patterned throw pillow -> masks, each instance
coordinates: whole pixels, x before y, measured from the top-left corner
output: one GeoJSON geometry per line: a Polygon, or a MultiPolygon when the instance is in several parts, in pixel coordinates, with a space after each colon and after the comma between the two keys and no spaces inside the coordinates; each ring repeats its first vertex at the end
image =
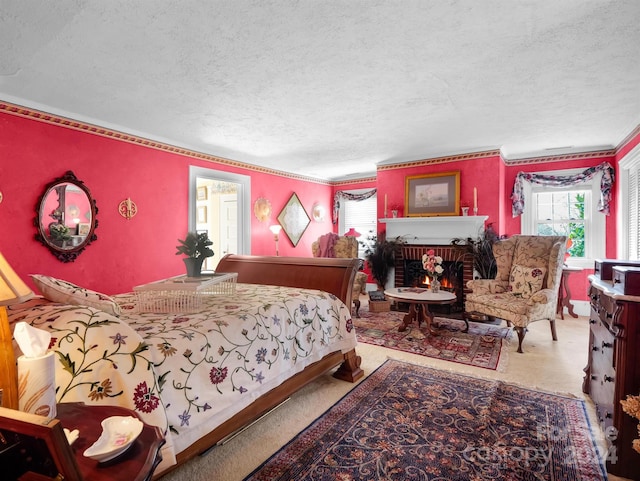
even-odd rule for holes
{"type": "Polygon", "coordinates": [[[514,265],[511,270],[509,283],[512,294],[520,295],[523,299],[528,299],[542,288],[545,275],[547,269],[537,267],[533,268],[516,265],[514,265]]]}
{"type": "Polygon", "coordinates": [[[45,298],[53,302],[65,304],[89,306],[119,317],[121,312],[119,306],[113,298],[104,294],[80,287],[70,282],[54,278],[49,276],[36,274],[31,276],[38,289],[45,298]]]}

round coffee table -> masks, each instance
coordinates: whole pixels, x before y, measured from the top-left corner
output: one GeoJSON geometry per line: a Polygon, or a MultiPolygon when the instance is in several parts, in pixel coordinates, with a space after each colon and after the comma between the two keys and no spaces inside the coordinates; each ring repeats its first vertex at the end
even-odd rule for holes
{"type": "MultiPolygon", "coordinates": [[[[427,326],[430,334],[437,335],[437,332],[432,328],[433,314],[429,309],[429,305],[439,305],[452,304],[456,302],[457,296],[450,292],[441,290],[437,293],[433,293],[429,289],[423,288],[410,288],[403,287],[399,288],[391,288],[384,291],[385,295],[392,299],[408,303],[410,304],[409,312],[404,316],[402,324],[398,327],[399,332],[404,332],[415,319],[420,327],[422,320],[426,320],[427,326]]],[[[463,332],[467,332],[469,326],[465,320],[466,327],[463,332]]]]}

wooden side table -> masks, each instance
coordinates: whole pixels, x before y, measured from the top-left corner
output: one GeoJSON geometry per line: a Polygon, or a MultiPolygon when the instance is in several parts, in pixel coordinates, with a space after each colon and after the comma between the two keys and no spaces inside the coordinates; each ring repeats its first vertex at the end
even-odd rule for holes
{"type": "Polygon", "coordinates": [[[138,417],[135,412],[125,408],[116,406],[102,406],[86,405],[82,403],[59,403],[57,407],[57,417],[64,428],[71,430],[79,429],[79,437],[71,447],[74,453],[76,461],[85,480],[98,481],[145,481],[150,480],[155,469],[162,459],[160,448],[166,442],[159,428],[145,424],[142,432],[129,448],[121,455],[109,461],[100,463],[83,455],[84,451],[96,441],[102,432],[101,421],[110,416],[131,416],[138,417]]]}
{"type": "Polygon", "coordinates": [[[566,266],[563,267],[559,290],[557,308],[557,314],[560,314],[561,319],[564,319],[564,307],[567,307],[568,313],[571,316],[575,318],[579,317],[574,311],[573,304],[570,303],[571,297],[571,293],[568,282],[568,279],[571,273],[583,271],[583,269],[576,267],[570,267],[566,266]]]}

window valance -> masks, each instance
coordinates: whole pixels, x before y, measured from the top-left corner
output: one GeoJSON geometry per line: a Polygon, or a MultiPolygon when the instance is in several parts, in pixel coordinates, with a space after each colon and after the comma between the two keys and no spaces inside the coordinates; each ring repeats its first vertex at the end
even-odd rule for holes
{"type": "Polygon", "coordinates": [[[598,210],[608,216],[610,212],[611,193],[612,185],[614,181],[615,172],[613,167],[607,161],[601,164],[587,169],[579,174],[566,176],[545,175],[519,172],[516,177],[511,197],[512,203],[512,214],[514,218],[520,215],[524,212],[524,203],[523,182],[526,181],[542,185],[559,187],[575,185],[592,179],[597,173],[602,172],[602,177],[600,185],[601,195],[598,205],[598,210]]]}

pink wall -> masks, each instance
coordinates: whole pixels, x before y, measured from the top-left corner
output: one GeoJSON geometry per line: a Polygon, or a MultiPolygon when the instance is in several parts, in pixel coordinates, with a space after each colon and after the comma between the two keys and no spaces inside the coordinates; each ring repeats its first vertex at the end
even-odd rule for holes
{"type": "MultiPolygon", "coordinates": [[[[0,189],[5,199],[0,205],[0,224],[4,228],[0,250],[21,277],[30,283],[29,274],[42,273],[61,278],[108,294],[129,291],[133,286],[185,272],[182,257],[174,255],[177,238],[184,238],[188,224],[188,182],[190,165],[240,173],[252,176],[252,204],[259,197],[269,198],[273,208],[272,219],[273,223],[293,192],[297,193],[308,213],[317,201],[329,207],[332,194],[331,186],[194,158],[179,154],[18,116],[0,111],[0,189]],[[70,169],[88,187],[97,203],[98,215],[97,239],[72,263],[62,263],[34,238],[37,229],[33,225],[36,204],[48,183],[63,174],[70,169]],[[125,220],[117,211],[118,204],[129,196],[138,205],[138,215],[131,220],[125,220]]],[[[280,235],[279,254],[290,256],[311,256],[311,241],[333,228],[328,217],[323,223],[312,222],[295,249],[284,232],[280,235]]],[[[251,234],[252,254],[275,255],[275,243],[267,223],[261,223],[252,215],[251,234]]]]}
{"type": "MultiPolygon", "coordinates": [[[[555,161],[547,159],[533,159],[529,162],[518,165],[506,166],[499,154],[479,153],[440,159],[432,159],[408,164],[403,168],[383,168],[378,171],[378,208],[381,216],[384,209],[384,195],[387,195],[388,209],[396,205],[404,207],[405,180],[407,176],[449,171],[461,171],[460,196],[461,204],[473,205],[473,187],[478,188],[478,205],[479,215],[488,215],[487,223],[493,223],[495,229],[499,234],[508,236],[520,233],[520,218],[512,216],[510,198],[516,175],[521,171],[527,172],[573,168],[587,168],[607,161],[616,167],[618,159],[613,155],[555,161]]],[[[577,300],[587,300],[588,275],[592,273],[593,269],[586,269],[582,272],[570,274],[569,285],[573,298],[577,300]]],[[[614,194],[611,213],[606,220],[607,238],[606,253],[608,258],[616,258],[616,224],[617,200],[614,194]]],[[[633,139],[636,143],[640,142],[640,134],[633,139]]],[[[384,230],[384,224],[379,224],[379,230],[384,230]]]]}
{"type": "MultiPolygon", "coordinates": [[[[474,186],[478,189],[479,214],[486,215],[500,234],[512,235],[520,232],[520,220],[511,216],[510,194],[517,172],[591,167],[606,160],[616,167],[618,161],[640,142],[640,130],[636,129],[620,146],[615,155],[566,160],[535,159],[517,166],[506,166],[497,152],[476,153],[408,163],[404,166],[381,167],[373,180],[347,182],[331,185],[268,172],[235,162],[191,156],[186,152],[155,148],[152,143],[136,138],[117,139],[114,133],[55,118],[47,119],[41,114],[28,111],[23,116],[11,114],[12,109],[0,102],[0,189],[5,199],[0,205],[0,221],[5,228],[0,250],[23,278],[33,273],[49,274],[107,293],[125,292],[138,284],[182,273],[184,269],[180,256],[174,255],[176,242],[187,232],[189,165],[245,174],[252,176],[252,203],[261,196],[270,199],[273,210],[270,222],[261,223],[252,214],[251,221],[252,255],[273,255],[275,251],[274,239],[268,228],[295,191],[308,213],[317,201],[326,206],[328,214],[321,223],[312,221],[296,248],[282,232],[279,243],[280,254],[286,256],[311,256],[311,242],[324,233],[336,230],[330,215],[334,191],[377,187],[379,217],[383,216],[385,193],[389,209],[396,207],[404,211],[405,176],[461,170],[461,201],[472,205],[474,186]],[[91,190],[97,202],[99,226],[96,231],[98,240],[88,247],[74,263],[60,263],[45,247],[34,240],[35,206],[46,184],[70,170],[91,190]],[[117,213],[117,205],[128,196],[137,203],[139,214],[128,222],[117,213]]],[[[607,220],[607,257],[615,257],[617,199],[614,194],[612,213],[607,220]]],[[[586,278],[590,271],[571,275],[571,288],[576,299],[586,299],[586,278]]]]}
{"type": "MultiPolygon", "coordinates": [[[[405,177],[410,176],[452,171],[460,171],[460,203],[473,207],[473,189],[477,187],[478,195],[478,215],[489,215],[488,222],[493,223],[497,230],[500,220],[500,210],[497,200],[501,198],[504,187],[500,181],[500,172],[504,164],[497,153],[492,155],[467,155],[413,163],[404,168],[382,168],[378,170],[378,209],[382,218],[384,207],[384,197],[387,196],[387,204],[389,212],[393,207],[400,206],[400,215],[404,215],[405,199],[405,177]]],[[[384,230],[384,224],[379,224],[379,230],[384,230]]]]}

